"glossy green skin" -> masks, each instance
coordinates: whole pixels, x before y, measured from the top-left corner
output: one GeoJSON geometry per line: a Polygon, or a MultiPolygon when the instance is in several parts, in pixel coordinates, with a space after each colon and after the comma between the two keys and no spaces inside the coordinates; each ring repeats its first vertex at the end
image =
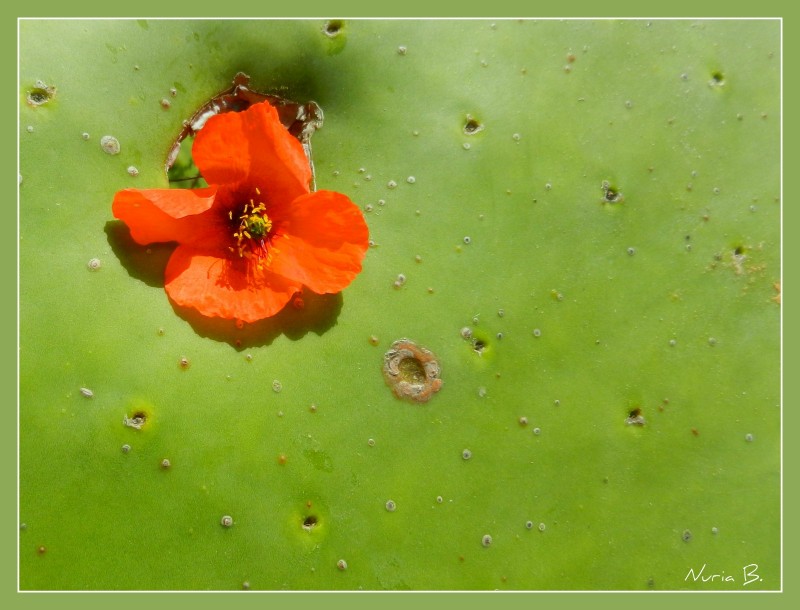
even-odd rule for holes
{"type": "Polygon", "coordinates": [[[21,23],[20,196],[20,585],[22,589],[287,589],[658,589],[738,590],[780,588],[780,343],[779,23],[772,21],[346,21],[335,38],[325,35],[323,21],[31,21],[21,23]],[[111,200],[118,189],[165,187],[164,158],[182,122],[242,70],[257,90],[321,104],[326,123],[312,139],[317,187],[345,192],[364,209],[373,242],[358,278],[339,297],[307,298],[304,311],[291,309],[255,328],[203,322],[172,307],[163,290],[163,268],[172,246],[137,247],[111,215],[111,200]],[[434,351],[442,367],[443,389],[424,405],[394,398],[381,373],[384,351],[405,336],[434,351]],[[57,89],[51,101],[33,109],[24,100],[38,79],[57,89]],[[98,144],[107,133],[118,138],[122,152],[110,157],[98,144]],[[480,355],[459,333],[466,326],[486,345],[480,355]],[[743,567],[752,563],[761,579],[744,586],[743,567]],[[122,423],[137,412],[147,417],[141,431],[122,423]],[[706,564],[704,575],[725,575],[707,583],[690,577],[706,564]],[[603,182],[625,199],[605,203],[603,182]],[[484,129],[464,134],[468,114],[484,129]],[[645,426],[625,423],[640,408],[645,426]],[[103,267],[86,269],[95,256],[103,267]]]}

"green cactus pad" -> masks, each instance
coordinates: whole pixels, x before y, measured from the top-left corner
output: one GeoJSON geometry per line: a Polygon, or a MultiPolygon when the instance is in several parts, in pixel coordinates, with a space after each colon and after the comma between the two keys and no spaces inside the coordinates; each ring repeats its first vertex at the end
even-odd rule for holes
{"type": "MultiPolygon", "coordinates": [[[[20,588],[24,590],[780,590],[780,22],[767,21],[485,21],[288,20],[284,21],[31,21],[20,24],[20,588]],[[241,328],[174,309],[162,288],[171,245],[138,246],[110,211],[115,191],[126,188],[167,188],[166,158],[185,121],[242,71],[260,92],[322,107],[325,125],[311,138],[317,188],[344,192],[364,210],[372,241],[361,274],[341,295],[306,296],[303,309],[289,307],[273,319],[241,328]],[[436,355],[442,385],[426,402],[398,399],[384,378],[385,355],[397,339],[409,339],[436,355]]],[[[177,164],[187,177],[192,162],[184,155],[177,164]]]]}

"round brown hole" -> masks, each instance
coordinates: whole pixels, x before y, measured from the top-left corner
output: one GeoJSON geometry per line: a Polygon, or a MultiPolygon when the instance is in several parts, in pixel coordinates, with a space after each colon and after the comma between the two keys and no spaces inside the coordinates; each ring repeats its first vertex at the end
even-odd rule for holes
{"type": "Polygon", "coordinates": [[[417,402],[427,402],[434,393],[438,392],[442,385],[439,362],[433,353],[408,339],[400,339],[393,343],[390,350],[384,355],[384,361],[383,372],[386,383],[390,386],[397,397],[404,398],[417,402]]]}

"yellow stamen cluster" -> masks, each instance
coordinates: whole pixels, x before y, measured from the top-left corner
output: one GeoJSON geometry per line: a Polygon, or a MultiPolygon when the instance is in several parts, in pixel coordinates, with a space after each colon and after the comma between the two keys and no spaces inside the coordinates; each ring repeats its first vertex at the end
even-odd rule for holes
{"type": "MultiPolygon", "coordinates": [[[[229,248],[231,252],[236,253],[242,258],[255,259],[259,268],[269,263],[270,254],[267,247],[267,240],[272,227],[272,222],[266,213],[266,206],[261,202],[256,203],[252,198],[244,207],[243,212],[239,217],[239,227],[232,235],[236,240],[236,246],[229,248]]],[[[233,211],[229,211],[229,218],[233,220],[233,211]]],[[[260,196],[260,191],[256,188],[256,193],[260,196]]]]}

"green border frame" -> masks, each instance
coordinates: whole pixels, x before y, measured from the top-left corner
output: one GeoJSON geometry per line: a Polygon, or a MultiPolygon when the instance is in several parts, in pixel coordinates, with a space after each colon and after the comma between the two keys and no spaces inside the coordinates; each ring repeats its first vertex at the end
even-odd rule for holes
{"type": "MultiPolygon", "coordinates": [[[[777,17],[783,19],[783,107],[793,108],[798,86],[792,77],[796,71],[793,58],[798,57],[797,20],[774,1],[749,4],[673,2],[643,16],[641,3],[615,1],[599,4],[583,1],[537,7],[535,13],[519,0],[493,2],[490,14],[483,5],[453,5],[445,9],[434,9],[430,3],[413,0],[379,9],[363,0],[340,1],[334,4],[315,0],[301,4],[271,7],[267,16],[254,0],[237,3],[235,12],[223,12],[221,6],[184,3],[180,6],[145,0],[131,5],[81,1],[70,5],[68,14],[52,0],[43,0],[23,8],[26,14],[9,14],[3,9],[2,30],[3,72],[7,82],[17,78],[17,21],[19,17],[66,17],[89,16],[118,17],[333,17],[525,17],[777,17]]],[[[285,607],[307,607],[310,602],[336,607],[403,607],[410,603],[453,604],[468,608],[486,605],[482,595],[494,595],[492,602],[506,608],[527,608],[534,604],[567,605],[586,603],[595,606],[668,608],[678,604],[707,605],[734,608],[753,606],[782,607],[792,598],[799,598],[786,575],[797,574],[795,547],[797,525],[790,519],[783,519],[783,593],[474,593],[237,593],[227,594],[224,603],[252,607],[275,603],[285,607]]],[[[4,291],[0,329],[3,403],[13,414],[2,428],[2,480],[7,496],[17,495],[17,285],[17,180],[10,170],[17,167],[17,98],[9,94],[2,99],[4,115],[15,119],[2,121],[4,173],[5,205],[0,206],[0,243],[3,281],[15,286],[4,291]]],[[[0,595],[6,605],[16,608],[69,607],[92,608],[96,607],[133,608],[146,603],[164,603],[172,607],[219,608],[219,594],[179,593],[17,593],[17,501],[3,503],[2,547],[7,550],[2,559],[0,595]]],[[[797,515],[798,504],[791,471],[784,466],[798,462],[797,445],[789,443],[783,446],[783,515],[797,515]]],[[[788,300],[784,294],[783,314],[783,361],[791,371],[798,359],[794,343],[786,338],[797,335],[792,316],[785,313],[793,308],[791,281],[788,300]]],[[[792,116],[783,115],[783,167],[798,167],[796,127],[792,116]]],[[[784,380],[783,409],[783,437],[790,440],[797,416],[790,398],[797,395],[797,382],[790,376],[784,380]]],[[[783,235],[790,235],[800,213],[792,204],[783,206],[783,235]]],[[[784,180],[782,201],[792,203],[796,180],[784,180]]],[[[796,260],[798,245],[789,239],[783,260],[796,260]]]]}

